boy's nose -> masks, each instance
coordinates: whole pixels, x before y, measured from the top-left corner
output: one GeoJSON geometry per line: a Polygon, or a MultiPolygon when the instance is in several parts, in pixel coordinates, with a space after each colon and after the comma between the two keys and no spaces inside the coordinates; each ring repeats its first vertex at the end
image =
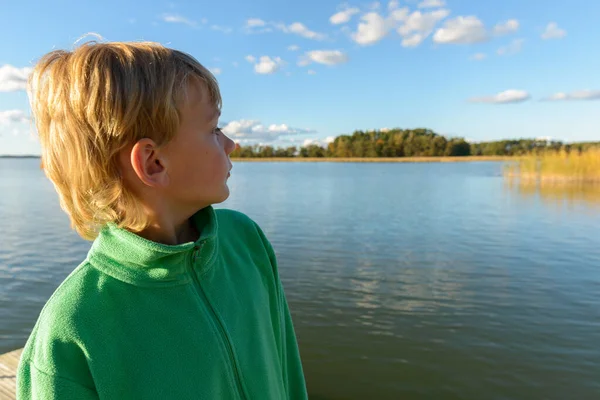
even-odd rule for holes
{"type": "Polygon", "coordinates": [[[231,152],[232,153],[235,148],[235,142],[228,137],[229,136],[226,136],[225,151],[228,156],[231,152]]]}

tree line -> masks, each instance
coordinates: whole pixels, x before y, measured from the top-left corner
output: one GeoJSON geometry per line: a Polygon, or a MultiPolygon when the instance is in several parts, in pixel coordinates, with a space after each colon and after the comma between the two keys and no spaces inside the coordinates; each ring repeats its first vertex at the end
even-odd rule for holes
{"type": "Polygon", "coordinates": [[[550,151],[552,152],[564,151],[569,153],[575,151],[580,153],[588,150],[592,148],[596,148],[600,147],[600,142],[590,142],[566,143],[559,141],[551,141],[536,139],[521,139],[517,140],[506,140],[487,142],[471,143],[471,155],[480,156],[515,156],[537,154],[550,151]]]}
{"type": "Polygon", "coordinates": [[[420,128],[418,129],[400,129],[364,131],[358,130],[350,135],[340,135],[325,146],[314,144],[300,147],[292,146],[278,148],[266,145],[237,146],[231,155],[232,158],[289,158],[293,157],[330,158],[425,157],[460,156],[515,156],[551,150],[577,151],[581,152],[593,147],[600,147],[600,142],[586,142],[566,144],[559,141],[550,141],[538,139],[522,139],[469,143],[463,138],[447,138],[428,129],[420,128]]]}

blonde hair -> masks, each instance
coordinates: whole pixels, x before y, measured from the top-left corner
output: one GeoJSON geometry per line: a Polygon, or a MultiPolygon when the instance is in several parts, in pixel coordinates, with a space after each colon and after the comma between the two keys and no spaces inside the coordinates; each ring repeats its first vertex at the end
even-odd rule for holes
{"type": "Polygon", "coordinates": [[[139,233],[149,224],[146,214],[132,192],[126,188],[120,174],[118,160],[121,150],[143,138],[151,138],[160,146],[172,140],[180,124],[180,101],[185,98],[187,85],[191,78],[196,78],[204,85],[215,107],[221,108],[221,98],[216,78],[191,55],[150,42],[116,42],[100,43],[90,40],[71,51],[57,50],[44,55],[35,66],[28,81],[28,92],[34,120],[42,148],[42,166],[47,176],[53,183],[59,195],[61,207],[70,217],[72,227],[85,239],[93,240],[103,226],[110,222],[139,233]]]}

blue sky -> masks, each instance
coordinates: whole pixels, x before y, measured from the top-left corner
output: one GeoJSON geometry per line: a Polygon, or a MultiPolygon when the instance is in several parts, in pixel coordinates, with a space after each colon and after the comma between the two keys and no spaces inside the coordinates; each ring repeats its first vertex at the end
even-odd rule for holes
{"type": "Polygon", "coordinates": [[[88,32],[96,32],[109,41],[151,40],[188,52],[216,73],[224,98],[222,125],[228,134],[242,143],[268,143],[278,145],[301,145],[310,140],[325,143],[331,137],[361,129],[409,128],[426,127],[444,135],[464,137],[473,141],[520,137],[547,137],[567,141],[600,140],[600,54],[598,50],[600,2],[589,0],[486,0],[407,0],[380,2],[309,0],[286,2],[272,0],[166,1],[129,2],[112,0],[100,2],[58,1],[51,2],[5,1],[0,4],[0,116],[0,154],[37,154],[40,150],[27,118],[30,110],[22,84],[28,70],[42,54],[57,48],[70,49],[76,40],[88,32]]]}

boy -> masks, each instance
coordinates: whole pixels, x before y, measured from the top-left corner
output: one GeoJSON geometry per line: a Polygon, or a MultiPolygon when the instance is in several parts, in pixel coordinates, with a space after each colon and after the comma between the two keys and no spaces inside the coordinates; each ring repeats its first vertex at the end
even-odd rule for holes
{"type": "Polygon", "coordinates": [[[68,214],[73,226],[84,239],[94,240],[86,259],[65,279],[45,305],[23,351],[17,374],[17,398],[22,399],[306,399],[307,395],[296,339],[272,247],[259,227],[244,214],[228,210],[214,210],[211,205],[225,201],[230,194],[226,182],[232,165],[228,156],[236,146],[217,126],[222,101],[215,77],[190,55],[152,43],[102,43],[88,42],[69,52],[56,50],[44,56],[35,67],[29,81],[28,92],[41,145],[44,170],[57,189],[62,207],[68,214]]]}

